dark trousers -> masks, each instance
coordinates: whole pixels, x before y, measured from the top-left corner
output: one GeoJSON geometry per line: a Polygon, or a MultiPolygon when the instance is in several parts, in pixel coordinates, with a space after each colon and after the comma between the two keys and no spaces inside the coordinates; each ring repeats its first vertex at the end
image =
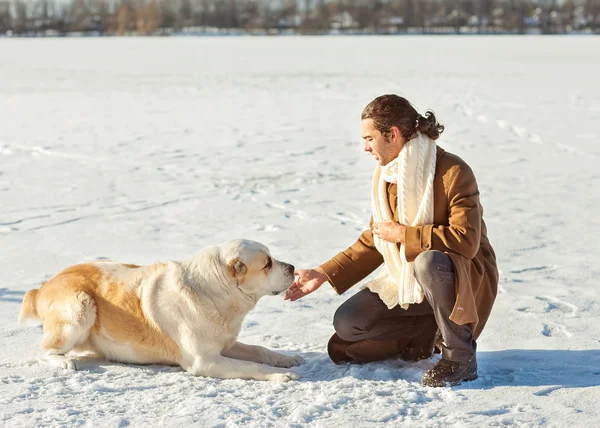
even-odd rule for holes
{"type": "Polygon", "coordinates": [[[398,306],[389,310],[377,295],[366,288],[353,296],[338,308],[334,316],[334,327],[338,336],[343,340],[352,342],[369,339],[380,340],[410,339],[417,340],[425,335],[431,334],[433,324],[434,331],[439,328],[442,339],[442,358],[459,362],[470,360],[476,353],[476,344],[472,337],[472,330],[468,324],[459,325],[448,319],[456,301],[454,274],[454,267],[449,256],[440,251],[429,251],[419,254],[414,262],[415,275],[424,292],[425,298],[422,303],[410,305],[406,310],[398,306]]]}

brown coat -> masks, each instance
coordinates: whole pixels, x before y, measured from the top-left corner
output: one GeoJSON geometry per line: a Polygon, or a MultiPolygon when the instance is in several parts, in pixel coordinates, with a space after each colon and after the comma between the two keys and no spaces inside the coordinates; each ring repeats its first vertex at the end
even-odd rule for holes
{"type": "MultiPolygon", "coordinates": [[[[458,324],[472,324],[475,339],[479,336],[490,314],[497,293],[498,275],[495,254],[488,239],[486,226],[482,218],[483,210],[479,200],[479,192],[475,177],[470,167],[460,158],[438,147],[436,170],[434,181],[434,224],[406,227],[405,253],[408,261],[412,261],[422,252],[430,250],[441,250],[450,256],[454,265],[457,301],[449,318],[458,324]]],[[[356,242],[346,250],[338,254],[321,266],[337,293],[341,294],[366,277],[383,263],[383,258],[374,245],[372,230],[365,230],[356,242]]],[[[398,222],[397,203],[397,184],[388,184],[388,197],[394,220],[398,222]]]]}

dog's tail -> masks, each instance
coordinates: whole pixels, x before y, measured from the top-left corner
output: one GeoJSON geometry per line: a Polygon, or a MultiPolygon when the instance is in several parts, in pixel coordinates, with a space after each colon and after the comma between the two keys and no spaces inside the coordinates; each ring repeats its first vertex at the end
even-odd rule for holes
{"type": "Polygon", "coordinates": [[[36,306],[36,299],[39,289],[32,289],[27,292],[24,296],[20,312],[19,318],[19,322],[22,323],[27,320],[32,318],[39,319],[36,306]]]}

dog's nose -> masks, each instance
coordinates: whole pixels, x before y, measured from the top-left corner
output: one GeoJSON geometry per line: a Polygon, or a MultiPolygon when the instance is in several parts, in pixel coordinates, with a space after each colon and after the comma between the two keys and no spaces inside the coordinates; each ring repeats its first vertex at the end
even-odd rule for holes
{"type": "Polygon", "coordinates": [[[295,267],[293,265],[289,264],[288,263],[288,268],[293,275],[294,270],[295,272],[295,267]]]}

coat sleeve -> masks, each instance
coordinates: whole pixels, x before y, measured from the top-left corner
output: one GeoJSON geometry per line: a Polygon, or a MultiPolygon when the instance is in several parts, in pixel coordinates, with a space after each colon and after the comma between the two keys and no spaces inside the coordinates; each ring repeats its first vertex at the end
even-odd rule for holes
{"type": "Polygon", "coordinates": [[[422,252],[430,250],[438,250],[459,255],[468,259],[473,259],[480,249],[481,229],[481,219],[482,215],[479,200],[479,192],[475,177],[471,169],[465,163],[453,167],[454,171],[449,182],[447,193],[448,201],[449,225],[439,225],[431,224],[407,227],[405,238],[405,256],[410,263],[422,252]]]}
{"type": "MultiPolygon", "coordinates": [[[[384,262],[383,258],[375,246],[371,229],[368,229],[363,232],[354,244],[344,251],[339,253],[334,257],[320,266],[326,274],[331,285],[338,294],[342,294],[371,273],[384,262]]],[[[372,225],[373,219],[371,218],[370,224],[372,225]]]]}

